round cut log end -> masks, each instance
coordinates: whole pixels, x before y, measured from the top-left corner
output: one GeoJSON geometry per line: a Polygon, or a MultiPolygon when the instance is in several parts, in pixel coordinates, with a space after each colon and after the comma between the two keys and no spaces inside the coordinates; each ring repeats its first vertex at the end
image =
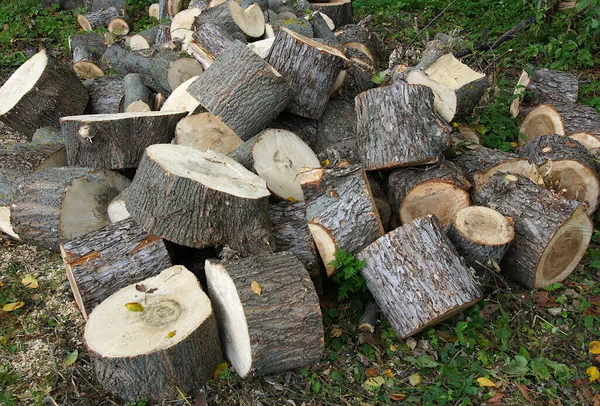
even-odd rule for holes
{"type": "Polygon", "coordinates": [[[337,249],[335,242],[329,231],[319,224],[308,223],[308,226],[318,251],[325,266],[328,277],[332,277],[336,272],[336,268],[329,264],[336,259],[334,255],[337,249]]]}
{"type": "Polygon", "coordinates": [[[476,173],[474,176],[474,190],[476,191],[496,173],[511,173],[523,176],[529,179],[533,182],[541,186],[544,186],[544,181],[542,176],[536,165],[532,164],[525,158],[517,158],[506,161],[504,161],[484,171],[476,173]]]}
{"type": "Polygon", "coordinates": [[[524,70],[519,78],[519,79],[514,91],[514,97],[512,102],[510,106],[510,112],[512,117],[514,118],[518,117],[520,110],[520,106],[526,89],[529,85],[531,80],[529,74],[524,70]]]}
{"type": "Polygon", "coordinates": [[[104,76],[103,70],[97,65],[91,62],[85,61],[81,61],[74,63],[73,68],[76,73],[86,79],[90,79],[92,78],[104,76]]]}
{"type": "Polygon", "coordinates": [[[461,209],[457,212],[453,222],[455,229],[465,238],[479,245],[490,246],[502,246],[511,242],[514,238],[514,230],[512,221],[495,210],[481,206],[472,206],[461,209]]]}
{"type": "Polygon", "coordinates": [[[48,63],[48,57],[44,49],[36,54],[20,66],[12,75],[0,89],[0,115],[7,113],[31,90],[32,90],[44,72],[48,63]]]}
{"type": "Polygon", "coordinates": [[[127,108],[125,112],[128,113],[133,113],[138,112],[136,113],[143,112],[147,112],[151,111],[151,109],[149,105],[146,102],[139,100],[130,104],[127,108]]]}
{"type": "Polygon", "coordinates": [[[191,78],[196,77],[203,72],[201,64],[193,58],[180,58],[173,61],[168,68],[167,79],[169,85],[171,89],[175,89],[187,81],[191,78]]]}
{"type": "Polygon", "coordinates": [[[190,113],[194,112],[201,104],[192,96],[187,91],[188,87],[199,77],[197,76],[190,78],[173,90],[173,91],[161,107],[161,111],[187,111],[190,113]]]}
{"type": "Polygon", "coordinates": [[[189,42],[192,33],[191,29],[193,25],[195,19],[202,11],[198,8],[192,8],[181,11],[174,16],[171,25],[171,29],[170,33],[172,39],[180,39],[184,41],[184,43],[189,42]]]}
{"type": "Polygon", "coordinates": [[[588,151],[592,154],[596,154],[599,150],[600,146],[600,137],[591,133],[587,132],[579,132],[568,135],[569,137],[579,142],[586,147],[588,151]]]}
{"type": "Polygon", "coordinates": [[[264,34],[265,28],[265,21],[263,12],[258,4],[253,4],[244,10],[236,1],[231,0],[228,3],[230,13],[232,18],[239,28],[248,36],[254,38],[259,38],[264,34]]]}
{"type": "Polygon", "coordinates": [[[518,142],[520,146],[532,139],[540,136],[557,134],[562,135],[566,135],[564,123],[559,112],[552,105],[541,105],[530,112],[525,118],[520,128],[520,132],[524,134],[526,138],[519,138],[518,142]]]}
{"type": "Polygon", "coordinates": [[[92,27],[88,19],[82,14],[78,14],[77,16],[77,20],[80,27],[85,31],[93,31],[92,27]]]}
{"type": "Polygon", "coordinates": [[[148,42],[142,35],[137,34],[133,36],[132,36],[129,41],[129,46],[131,50],[141,50],[148,49],[150,48],[150,44],[148,42]]]}
{"type": "Polygon", "coordinates": [[[185,146],[203,151],[213,150],[224,154],[228,154],[236,150],[243,142],[238,136],[217,117],[210,113],[202,113],[189,116],[181,120],[177,125],[175,143],[179,145],[185,146]]]}
{"type": "Polygon", "coordinates": [[[108,31],[112,34],[116,36],[121,36],[126,35],[129,33],[130,29],[128,24],[124,19],[120,18],[116,18],[112,20],[111,20],[108,25],[108,31]]]}

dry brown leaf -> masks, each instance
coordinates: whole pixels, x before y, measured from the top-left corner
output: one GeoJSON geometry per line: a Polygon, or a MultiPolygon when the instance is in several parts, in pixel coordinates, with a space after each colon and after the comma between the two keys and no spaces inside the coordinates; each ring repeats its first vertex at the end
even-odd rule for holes
{"type": "Polygon", "coordinates": [[[528,402],[533,403],[533,401],[528,392],[528,389],[526,385],[514,383],[517,388],[528,402]]]}
{"type": "Polygon", "coordinates": [[[388,393],[388,397],[393,401],[400,401],[407,397],[406,393],[388,393]]]}
{"type": "Polygon", "coordinates": [[[481,317],[485,320],[487,321],[491,320],[492,316],[497,313],[500,308],[500,305],[495,303],[490,303],[485,306],[480,312],[481,317]]]}
{"type": "Polygon", "coordinates": [[[554,297],[551,297],[549,292],[545,291],[537,291],[534,296],[534,299],[536,303],[539,307],[551,307],[555,306],[556,303],[554,297]]]}
{"type": "Polygon", "coordinates": [[[370,367],[372,368],[367,368],[365,371],[365,375],[368,377],[373,377],[378,376],[378,371],[374,368],[370,367]]]}
{"type": "Polygon", "coordinates": [[[260,295],[261,295],[262,291],[262,289],[261,285],[257,282],[253,280],[251,283],[251,289],[255,294],[260,295]]]}
{"type": "Polygon", "coordinates": [[[496,393],[493,397],[488,400],[488,403],[501,403],[502,398],[504,397],[504,393],[502,392],[496,392],[496,393]]]}

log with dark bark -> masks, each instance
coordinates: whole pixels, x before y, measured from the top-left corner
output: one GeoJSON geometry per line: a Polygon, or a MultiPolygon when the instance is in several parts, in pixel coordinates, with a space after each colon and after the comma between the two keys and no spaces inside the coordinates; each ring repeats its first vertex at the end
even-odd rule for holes
{"type": "Polygon", "coordinates": [[[174,51],[166,51],[156,54],[152,59],[150,69],[152,75],[159,85],[169,94],[180,85],[192,77],[200,75],[203,71],[201,64],[193,58],[185,57],[181,57],[179,53],[174,51]]]}
{"type": "Polygon", "coordinates": [[[229,154],[236,150],[244,142],[236,135],[217,117],[210,113],[205,112],[199,114],[191,115],[180,120],[176,128],[175,144],[190,147],[204,151],[211,150],[225,154],[229,154]]]}
{"type": "Polygon", "coordinates": [[[600,136],[600,116],[594,108],[583,104],[559,103],[553,103],[554,108],[558,111],[564,124],[566,134],[570,134],[580,132],[589,132],[597,136],[600,136]]]}
{"type": "Polygon", "coordinates": [[[104,9],[111,7],[115,7],[119,10],[124,10],[126,7],[126,0],[92,0],[91,11],[96,11],[104,9]]]}
{"type": "Polygon", "coordinates": [[[358,157],[356,135],[356,118],[354,102],[348,99],[332,100],[327,105],[323,115],[317,122],[317,136],[314,143],[314,149],[321,161],[329,160],[330,164],[334,165],[341,161],[347,161],[353,163],[358,163],[358,157]]]}
{"type": "Polygon", "coordinates": [[[402,224],[407,224],[430,213],[436,216],[444,228],[448,227],[453,218],[458,211],[470,205],[469,189],[471,185],[464,175],[461,168],[447,160],[438,165],[425,168],[405,168],[393,171],[388,180],[388,191],[393,209],[398,214],[402,224]]]}
{"type": "Polygon", "coordinates": [[[131,50],[143,50],[147,49],[151,47],[155,44],[156,37],[158,32],[158,26],[154,26],[131,37],[129,42],[129,46],[131,50]]]}
{"type": "Polygon", "coordinates": [[[79,26],[85,31],[93,31],[98,28],[103,27],[107,27],[109,22],[113,19],[121,16],[121,11],[114,7],[110,7],[108,8],[90,12],[85,14],[78,14],[77,19],[79,26]]]}
{"type": "Polygon", "coordinates": [[[142,75],[135,73],[130,73],[125,76],[123,80],[123,87],[124,91],[122,111],[125,112],[145,112],[152,111],[154,94],[145,86],[142,75]]]}
{"type": "Polygon", "coordinates": [[[11,207],[11,222],[16,232],[24,242],[58,252],[60,240],[72,238],[102,227],[108,223],[106,208],[111,200],[130,184],[130,180],[119,174],[114,172],[82,168],[63,167],[59,168],[51,168],[30,175],[16,190],[11,207]]]}
{"type": "Polygon", "coordinates": [[[89,100],[84,114],[109,114],[118,113],[124,96],[124,90],[123,81],[121,78],[109,76],[85,80],[84,85],[87,89],[89,96],[89,100]]]}
{"type": "Polygon", "coordinates": [[[334,26],[332,22],[333,27],[330,27],[328,23],[325,18],[331,19],[321,12],[316,11],[311,13],[305,17],[310,23],[312,27],[314,37],[328,41],[333,44],[340,43],[336,37],[332,30],[334,26]]]}
{"type": "Polygon", "coordinates": [[[292,132],[299,136],[302,140],[312,147],[315,145],[315,141],[317,137],[317,131],[316,120],[309,119],[295,115],[291,113],[284,112],[278,116],[275,120],[270,123],[267,127],[287,130],[292,132]]]}
{"type": "Polygon", "coordinates": [[[102,228],[62,242],[60,248],[68,280],[76,302],[85,320],[94,308],[111,295],[126,286],[156,275],[172,265],[166,248],[162,239],[148,234],[139,228],[131,218],[108,225],[102,228]]]}
{"type": "Polygon", "coordinates": [[[357,257],[365,262],[365,266],[361,271],[368,287],[383,313],[396,331],[400,339],[410,336],[463,310],[482,298],[482,294],[470,273],[449,240],[439,222],[434,216],[428,215],[396,229],[380,238],[358,253],[357,257]]]}
{"type": "Polygon", "coordinates": [[[310,9],[313,11],[318,11],[329,16],[334,23],[335,27],[339,27],[354,23],[353,15],[352,2],[351,0],[334,0],[329,2],[319,3],[310,3],[310,9]]]}
{"type": "Polygon", "coordinates": [[[34,134],[31,142],[35,144],[64,144],[62,134],[60,127],[48,127],[42,127],[36,130],[34,134]]]}
{"type": "Polygon", "coordinates": [[[283,19],[279,17],[276,19],[271,21],[270,24],[276,32],[277,31],[282,28],[285,28],[296,33],[305,37],[312,38],[314,37],[314,32],[312,26],[309,21],[299,17],[283,19]]]}
{"type": "Polygon", "coordinates": [[[375,328],[379,321],[380,316],[381,312],[378,305],[374,300],[370,300],[367,305],[365,310],[359,321],[358,329],[364,332],[373,334],[375,332],[375,328]]]}
{"type": "Polygon", "coordinates": [[[182,393],[196,393],[213,375],[213,371],[221,360],[221,351],[216,320],[208,297],[203,291],[196,277],[183,266],[174,266],[166,269],[158,275],[128,286],[113,294],[93,310],[85,327],[84,338],[98,380],[104,389],[126,402],[134,402],[143,398],[150,398],[159,403],[176,398],[182,393]]]}
{"type": "Polygon", "coordinates": [[[199,77],[197,76],[189,79],[180,85],[170,94],[161,107],[161,111],[185,111],[191,114],[198,112],[198,110],[205,111],[205,110],[195,98],[189,94],[187,90],[189,86],[199,77]]]}
{"type": "Polygon", "coordinates": [[[198,100],[208,111],[217,116],[243,140],[247,140],[262,130],[281,113],[293,96],[293,92],[283,77],[257,55],[240,42],[235,42],[201,75],[188,88],[188,92],[198,100]]]}
{"type": "Polygon", "coordinates": [[[154,144],[170,142],[174,136],[175,128],[179,120],[186,116],[185,112],[151,112],[71,116],[62,118],[61,123],[63,135],[68,157],[69,165],[108,169],[124,169],[137,167],[147,146],[154,144]]]}
{"type": "Polygon", "coordinates": [[[199,8],[200,10],[204,10],[208,8],[209,8],[209,1],[207,0],[190,0],[189,5],[188,3],[188,8],[199,8]]]}
{"type": "Polygon", "coordinates": [[[340,249],[355,254],[385,233],[379,217],[364,170],[358,166],[348,166],[343,168],[329,169],[315,169],[303,172],[301,182],[306,204],[306,218],[308,222],[308,226],[327,271],[328,276],[332,276],[336,270],[330,263],[334,258],[334,253],[340,249]]]}
{"type": "Polygon", "coordinates": [[[204,21],[196,24],[195,31],[192,35],[192,40],[188,47],[187,52],[202,64],[205,69],[223,52],[230,46],[234,39],[227,31],[211,21],[204,21]]]}
{"type": "Polygon", "coordinates": [[[205,10],[197,16],[191,29],[195,31],[195,27],[206,22],[211,22],[218,26],[236,40],[246,43],[246,35],[240,28],[233,19],[230,12],[229,7],[227,2],[219,5],[205,10]]]}
{"type": "Polygon", "coordinates": [[[221,335],[225,353],[238,374],[243,378],[252,373],[260,375],[285,371],[298,368],[318,362],[324,354],[324,332],[319,300],[309,276],[300,262],[288,251],[265,256],[250,257],[242,260],[218,262],[207,260],[205,267],[209,292],[221,330],[221,335]]]}
{"type": "Polygon", "coordinates": [[[150,69],[151,59],[135,53],[129,52],[117,45],[108,46],[102,57],[102,62],[108,69],[112,69],[119,76],[123,77],[129,73],[138,73],[143,75],[146,77],[151,75],[150,69]]]}
{"type": "Polygon", "coordinates": [[[366,69],[361,65],[354,63],[344,71],[342,71],[336,80],[332,94],[332,98],[341,99],[347,99],[354,102],[355,97],[359,94],[377,86],[373,81],[373,73],[366,69]]]}
{"type": "Polygon", "coordinates": [[[227,4],[231,17],[244,34],[250,39],[257,39],[263,36],[265,29],[265,21],[263,13],[260,6],[255,3],[245,7],[239,4],[235,1],[228,1],[227,4]]]}
{"type": "Polygon", "coordinates": [[[105,40],[102,36],[96,33],[90,33],[86,34],[69,36],[69,45],[72,53],[73,65],[75,72],[84,78],[89,79],[95,77],[103,76],[104,72],[98,65],[106,48],[105,40]]]}
{"type": "Polygon", "coordinates": [[[585,253],[590,241],[593,230],[593,225],[587,214],[586,205],[574,200],[568,200],[549,191],[518,175],[506,174],[496,174],[486,183],[474,197],[475,204],[485,205],[514,220],[515,239],[507,251],[501,264],[502,269],[521,284],[529,288],[542,288],[565,279],[575,268],[585,253]]]}
{"type": "Polygon", "coordinates": [[[360,160],[367,170],[375,170],[414,165],[420,165],[438,162],[442,153],[448,144],[451,128],[433,111],[434,96],[432,90],[422,85],[392,85],[369,90],[358,95],[355,100],[357,123],[357,143],[360,160]]]}
{"type": "Polygon", "coordinates": [[[385,190],[382,184],[382,180],[377,177],[378,176],[368,175],[368,180],[372,195],[381,221],[385,232],[389,232],[393,228],[392,225],[393,210],[388,198],[386,195],[385,190]]]}
{"type": "Polygon", "coordinates": [[[368,48],[369,52],[373,59],[373,64],[375,67],[379,66],[383,52],[383,44],[375,32],[360,24],[350,24],[336,28],[335,33],[336,38],[341,44],[354,43],[359,43],[364,45],[368,48]]]}
{"type": "Polygon", "coordinates": [[[17,69],[0,89],[0,121],[30,138],[37,129],[46,126],[58,126],[59,118],[67,115],[81,114],[84,110],[88,101],[88,93],[72,69],[52,57],[48,56],[44,49],[36,54],[17,69]]]}

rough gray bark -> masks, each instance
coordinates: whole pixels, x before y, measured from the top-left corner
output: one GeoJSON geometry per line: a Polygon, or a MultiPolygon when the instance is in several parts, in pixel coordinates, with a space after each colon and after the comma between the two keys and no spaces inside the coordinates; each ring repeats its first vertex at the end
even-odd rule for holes
{"type": "Polygon", "coordinates": [[[277,118],[267,125],[267,128],[275,128],[287,130],[295,133],[305,142],[310,146],[314,148],[317,137],[317,129],[316,120],[301,117],[287,112],[282,112],[277,118]]]}
{"type": "Polygon", "coordinates": [[[600,116],[595,109],[589,106],[581,104],[559,103],[553,103],[552,105],[559,113],[564,124],[566,133],[567,135],[579,132],[588,132],[600,136],[600,116]]]}
{"type": "Polygon", "coordinates": [[[353,163],[358,163],[358,157],[356,135],[356,119],[354,103],[346,99],[330,101],[327,105],[323,115],[317,122],[317,136],[314,143],[314,150],[321,161],[329,160],[331,165],[335,165],[341,161],[347,161],[353,163]]]}
{"type": "Polygon", "coordinates": [[[335,24],[335,28],[354,23],[352,4],[351,0],[335,0],[327,3],[310,3],[310,9],[313,11],[319,11],[329,16],[335,24]]]}
{"type": "Polygon", "coordinates": [[[79,75],[87,79],[104,75],[104,73],[98,65],[106,48],[105,40],[102,36],[96,33],[87,33],[89,34],[76,35],[69,37],[69,44],[72,52],[73,68],[79,75]]]}
{"type": "Polygon", "coordinates": [[[202,73],[202,69],[195,59],[181,56],[178,52],[167,50],[157,54],[152,58],[150,68],[152,76],[164,91],[169,94],[177,87],[186,80],[202,73]]]}
{"type": "Polygon", "coordinates": [[[223,52],[228,48],[235,39],[226,31],[212,21],[204,21],[196,24],[196,28],[192,37],[195,42],[213,61],[223,52]]]}
{"type": "Polygon", "coordinates": [[[189,5],[188,3],[188,8],[199,8],[200,10],[204,10],[208,8],[209,6],[209,1],[207,0],[190,0],[189,5]]]}
{"type": "Polygon", "coordinates": [[[77,19],[80,26],[85,31],[93,31],[98,28],[103,27],[107,27],[108,23],[113,19],[120,16],[121,12],[115,7],[111,7],[90,12],[85,14],[81,14],[77,15],[77,19]]]}
{"type": "Polygon", "coordinates": [[[364,312],[359,321],[359,325],[358,327],[361,331],[366,332],[373,334],[375,332],[375,328],[378,323],[381,312],[376,302],[372,300],[368,302],[368,303],[364,312]]]}
{"type": "Polygon", "coordinates": [[[126,112],[132,103],[139,102],[144,103],[145,106],[138,104],[137,108],[130,111],[152,111],[154,95],[144,84],[142,76],[136,73],[130,73],[125,76],[123,80],[123,88],[124,92],[123,101],[123,106],[122,110],[126,112]]]}
{"type": "Polygon", "coordinates": [[[283,19],[279,18],[270,20],[270,24],[271,24],[275,27],[288,29],[309,38],[314,38],[314,31],[311,23],[303,18],[298,17],[296,18],[291,18],[283,19]]]}
{"type": "Polygon", "coordinates": [[[374,59],[373,63],[375,67],[379,66],[383,52],[383,44],[375,32],[367,28],[364,25],[360,24],[351,24],[339,27],[335,31],[336,39],[342,44],[357,42],[366,46],[371,52],[374,59]]]}
{"type": "Polygon", "coordinates": [[[373,74],[357,64],[353,64],[348,68],[342,72],[336,81],[332,95],[332,98],[343,99],[347,99],[353,102],[356,96],[361,93],[377,86],[372,80],[373,74]]]}
{"type": "Polygon", "coordinates": [[[84,85],[87,89],[89,96],[89,100],[84,114],[109,114],[118,113],[124,96],[124,91],[123,80],[117,77],[107,76],[84,81],[84,85]]]}
{"type": "Polygon", "coordinates": [[[171,51],[167,50],[159,53],[154,56],[151,61],[150,70],[153,77],[162,88],[169,93],[173,90],[169,84],[168,80],[168,76],[171,63],[176,60],[180,58],[179,52],[171,51]]]}
{"type": "Polygon", "coordinates": [[[111,7],[115,7],[120,10],[122,10],[126,8],[126,0],[92,0],[92,4],[91,9],[93,11],[104,9],[111,7]]]}
{"type": "Polygon", "coordinates": [[[37,144],[64,144],[61,129],[58,127],[41,127],[35,131],[32,139],[32,143],[37,144]]]}
{"type": "Polygon", "coordinates": [[[314,12],[309,15],[309,21],[312,27],[314,37],[317,38],[323,39],[335,44],[339,44],[339,42],[335,35],[323,17],[321,13],[317,12],[314,12]]]}
{"type": "Polygon", "coordinates": [[[102,61],[108,69],[111,69],[120,76],[123,77],[129,73],[138,73],[144,75],[145,77],[151,75],[150,67],[151,59],[138,54],[129,52],[117,45],[108,46],[102,57],[102,61]]]}
{"type": "Polygon", "coordinates": [[[517,103],[518,111],[514,112],[511,104],[511,111],[515,117],[519,113],[525,115],[535,106],[543,104],[566,103],[568,104],[577,102],[578,93],[579,89],[577,77],[570,73],[542,68],[534,70],[532,77],[528,75],[529,83],[520,89],[515,89],[516,93],[525,92],[524,97],[521,101],[517,103]]]}
{"type": "Polygon", "coordinates": [[[193,29],[203,23],[210,22],[218,26],[235,39],[244,43],[246,43],[246,35],[235,22],[231,16],[227,2],[226,2],[215,7],[212,7],[204,11],[196,17],[193,29]]]}

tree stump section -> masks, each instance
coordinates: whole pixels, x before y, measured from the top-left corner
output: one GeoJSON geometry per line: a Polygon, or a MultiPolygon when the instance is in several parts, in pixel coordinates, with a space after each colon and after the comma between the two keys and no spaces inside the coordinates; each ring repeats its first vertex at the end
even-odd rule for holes
{"type": "Polygon", "coordinates": [[[75,114],[81,114],[84,110],[88,101],[88,93],[72,69],[46,54],[45,49],[36,54],[17,69],[0,89],[0,121],[30,138],[38,128],[46,126],[58,126],[59,118],[65,116],[75,114]]]}
{"type": "Polygon", "coordinates": [[[48,169],[31,175],[17,188],[11,207],[11,222],[15,231],[25,243],[35,245],[55,252],[59,252],[59,241],[75,237],[100,228],[108,224],[107,207],[111,200],[130,184],[129,180],[118,173],[84,168],[61,167],[48,169]]]}
{"type": "Polygon", "coordinates": [[[575,268],[586,252],[593,230],[593,225],[587,213],[587,206],[577,201],[561,198],[521,176],[510,174],[496,174],[484,185],[474,197],[474,203],[487,206],[514,220],[515,239],[505,254],[501,266],[504,271],[527,288],[542,288],[564,280],[575,268]]]}
{"type": "Polygon", "coordinates": [[[353,15],[352,2],[351,0],[334,0],[334,1],[319,3],[310,3],[310,9],[313,11],[318,11],[330,17],[336,27],[342,27],[342,26],[354,23],[353,15]]]}
{"type": "Polygon", "coordinates": [[[179,53],[174,51],[164,51],[153,57],[151,63],[151,74],[161,87],[169,94],[180,85],[192,77],[200,75],[203,71],[202,67],[199,62],[193,58],[181,57],[179,53]]]}
{"type": "Polygon", "coordinates": [[[529,112],[521,124],[519,132],[523,134],[526,137],[519,137],[518,142],[520,146],[533,139],[540,136],[557,134],[566,135],[565,123],[563,121],[560,114],[553,105],[540,105],[529,112]]]}
{"type": "Polygon", "coordinates": [[[187,90],[190,86],[199,77],[197,76],[189,79],[180,85],[170,94],[161,107],[161,111],[185,111],[192,114],[200,108],[203,109],[195,98],[189,94],[187,90]]]}
{"type": "Polygon", "coordinates": [[[77,19],[79,26],[85,31],[93,31],[101,27],[107,27],[109,22],[113,19],[121,16],[120,11],[115,7],[110,7],[108,8],[99,10],[84,14],[78,14],[77,19]]]}
{"type": "Polygon", "coordinates": [[[358,166],[349,166],[344,168],[328,169],[316,169],[302,172],[301,183],[306,203],[306,217],[308,225],[329,277],[335,273],[336,269],[330,264],[334,259],[334,253],[340,249],[355,254],[385,233],[377,211],[364,170],[358,166]]]}
{"type": "Polygon", "coordinates": [[[110,114],[102,115],[89,115],[62,117],[61,122],[69,165],[109,169],[124,169],[137,167],[147,146],[154,144],[167,143],[172,140],[178,121],[185,116],[186,112],[151,112],[110,114]]]}
{"type": "Polygon", "coordinates": [[[104,72],[98,65],[105,50],[106,46],[104,38],[98,34],[94,33],[87,33],[89,34],[77,35],[69,37],[69,46],[72,53],[73,65],[73,69],[77,74],[86,79],[103,76],[104,72]]]}
{"type": "Polygon", "coordinates": [[[166,248],[163,241],[158,237],[149,235],[138,227],[131,218],[117,223],[110,224],[102,228],[72,239],[64,241],[59,245],[69,283],[79,309],[87,322],[89,315],[94,308],[111,295],[126,286],[156,275],[172,265],[166,248]]]}
{"type": "Polygon", "coordinates": [[[450,134],[450,127],[438,116],[433,107],[434,95],[430,89],[421,85],[394,85],[372,89],[358,95],[355,99],[357,122],[357,141],[359,156],[366,170],[378,170],[404,166],[429,164],[438,162],[442,153],[447,146],[450,134]]]}
{"type": "Polygon", "coordinates": [[[288,251],[265,256],[258,256],[236,261],[216,262],[207,260],[205,267],[209,294],[214,305],[225,353],[240,377],[245,378],[251,373],[261,375],[285,371],[298,368],[318,362],[322,357],[324,349],[324,333],[318,296],[307,272],[299,261],[288,251]]]}
{"type": "Polygon", "coordinates": [[[227,1],[214,6],[212,5],[197,16],[191,28],[193,30],[195,25],[197,26],[205,22],[211,22],[218,26],[236,40],[237,40],[247,44],[246,35],[232,17],[228,3],[227,1]]]}
{"type": "Polygon", "coordinates": [[[120,78],[107,76],[91,79],[84,82],[84,83],[89,95],[89,101],[84,112],[86,114],[110,114],[119,113],[120,107],[124,97],[124,89],[123,80],[120,78]]]}
{"type": "Polygon", "coordinates": [[[177,398],[182,393],[196,393],[213,375],[213,371],[221,360],[221,351],[216,320],[208,296],[204,293],[195,276],[183,266],[175,266],[166,269],[158,275],[126,287],[113,294],[91,312],[84,334],[84,338],[98,380],[105,389],[126,402],[135,402],[143,398],[150,398],[158,402],[177,398]]]}
{"type": "Polygon", "coordinates": [[[217,117],[210,113],[202,113],[188,116],[179,121],[176,128],[175,144],[185,146],[204,151],[212,150],[226,155],[232,153],[244,142],[236,135],[217,117]]]}
{"type": "Polygon", "coordinates": [[[136,73],[130,73],[124,77],[123,82],[124,93],[123,104],[123,112],[147,112],[152,110],[154,95],[144,84],[142,76],[136,73]]]}
{"type": "Polygon", "coordinates": [[[334,34],[337,40],[340,44],[357,43],[363,44],[368,50],[373,59],[373,66],[378,66],[383,54],[383,44],[375,32],[360,24],[351,24],[339,27],[335,30],[334,34]]]}
{"type": "Polygon", "coordinates": [[[227,245],[234,250],[245,253],[270,252],[271,240],[268,199],[269,194],[265,181],[247,170],[229,157],[213,151],[204,152],[178,145],[160,144],[147,147],[127,197],[127,209],[142,228],[149,233],[179,244],[194,248],[227,245]]]}
{"type": "Polygon", "coordinates": [[[356,256],[367,263],[361,271],[369,289],[383,313],[397,333],[399,338],[403,339],[458,313],[480,300],[482,295],[470,272],[466,267],[444,232],[438,220],[431,214],[396,229],[375,241],[356,256]]]}
{"type": "Polygon", "coordinates": [[[445,230],[448,227],[456,213],[460,210],[470,205],[469,189],[471,185],[458,166],[445,160],[439,165],[426,168],[404,168],[392,172],[388,180],[388,191],[393,208],[398,214],[402,224],[407,224],[418,218],[431,214],[436,215],[445,230]]]}

